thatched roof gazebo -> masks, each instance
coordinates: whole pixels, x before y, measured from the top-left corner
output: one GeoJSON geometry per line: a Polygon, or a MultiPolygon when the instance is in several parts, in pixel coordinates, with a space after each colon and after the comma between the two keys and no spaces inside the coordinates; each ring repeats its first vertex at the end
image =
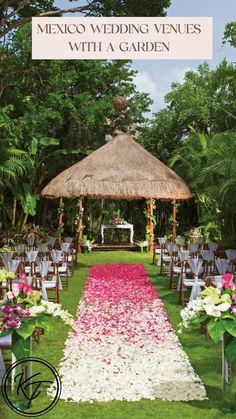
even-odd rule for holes
{"type": "Polygon", "coordinates": [[[42,191],[42,195],[49,198],[60,198],[58,197],[72,198],[82,196],[86,196],[97,199],[105,198],[116,199],[134,199],[145,198],[168,199],[176,199],[181,200],[190,198],[191,194],[186,184],[177,174],[162,163],[135,141],[131,135],[125,134],[120,134],[112,140],[92,153],[81,161],[73,165],[59,174],[53,179],[49,183],[42,191]]]}
{"type": "MultiPolygon", "coordinates": [[[[191,193],[183,180],[172,170],[166,166],[135,141],[131,135],[122,133],[118,135],[112,140],[92,153],[81,161],[73,165],[59,174],[53,179],[49,183],[42,191],[42,195],[48,198],[71,198],[85,196],[95,199],[140,199],[144,198],[149,199],[149,213],[152,213],[152,206],[150,203],[152,199],[171,200],[183,200],[191,198],[191,193]]],[[[153,231],[153,226],[149,225],[153,231]]]]}

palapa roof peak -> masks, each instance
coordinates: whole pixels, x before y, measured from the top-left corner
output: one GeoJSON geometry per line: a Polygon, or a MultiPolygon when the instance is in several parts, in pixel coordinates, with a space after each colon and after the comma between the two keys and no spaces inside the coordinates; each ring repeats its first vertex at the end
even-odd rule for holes
{"type": "Polygon", "coordinates": [[[185,182],[172,170],[166,166],[135,141],[131,135],[127,134],[121,133],[111,141],[96,150],[84,159],[57,175],[42,191],[42,195],[49,198],[57,198],[61,197],[70,198],[82,196],[86,196],[97,199],[139,199],[143,198],[172,199],[182,200],[191,198],[191,194],[185,182]]]}

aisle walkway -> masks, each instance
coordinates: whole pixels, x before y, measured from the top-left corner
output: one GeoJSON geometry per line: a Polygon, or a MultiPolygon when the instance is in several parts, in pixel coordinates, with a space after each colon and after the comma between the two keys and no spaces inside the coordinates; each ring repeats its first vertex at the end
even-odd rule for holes
{"type": "Polygon", "coordinates": [[[71,333],[67,340],[63,359],[60,365],[59,373],[62,380],[62,399],[74,401],[101,401],[122,400],[135,401],[143,398],[150,399],[159,398],[165,400],[201,400],[206,398],[205,390],[199,378],[195,373],[169,322],[161,300],[147,275],[145,268],[142,264],[113,264],[109,265],[95,265],[90,269],[85,288],[84,295],[78,308],[75,332],[71,333]]]}

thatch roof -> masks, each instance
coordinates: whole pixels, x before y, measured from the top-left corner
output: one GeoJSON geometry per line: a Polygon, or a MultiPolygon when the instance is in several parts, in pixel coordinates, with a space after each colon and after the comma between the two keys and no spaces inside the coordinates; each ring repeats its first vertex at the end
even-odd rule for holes
{"type": "Polygon", "coordinates": [[[81,161],[62,172],[49,182],[49,184],[42,190],[42,195],[51,198],[61,197],[70,198],[82,196],[87,196],[92,198],[129,199],[147,198],[166,199],[189,199],[191,194],[185,182],[174,172],[153,156],[139,144],[135,141],[131,135],[125,134],[120,134],[111,141],[98,149],[81,161]]]}

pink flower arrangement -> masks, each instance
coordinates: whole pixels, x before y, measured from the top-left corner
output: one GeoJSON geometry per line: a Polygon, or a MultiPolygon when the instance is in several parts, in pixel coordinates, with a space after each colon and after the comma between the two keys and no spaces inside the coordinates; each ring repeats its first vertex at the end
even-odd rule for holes
{"type": "Polygon", "coordinates": [[[120,225],[122,224],[123,225],[128,223],[117,213],[109,222],[109,224],[116,225],[120,225]]]}
{"type": "Polygon", "coordinates": [[[42,327],[46,327],[47,321],[51,324],[51,317],[56,316],[61,318],[68,325],[73,326],[73,320],[71,315],[66,311],[61,309],[60,304],[54,304],[54,303],[42,300],[42,295],[40,291],[34,290],[25,282],[21,281],[21,282],[12,284],[12,290],[6,293],[4,301],[0,306],[0,337],[16,331],[20,336],[27,337],[32,334],[35,327],[40,327],[42,321],[42,327]],[[30,326],[28,323],[30,320],[30,326]]]}
{"type": "Polygon", "coordinates": [[[33,288],[32,290],[31,286],[24,282],[19,282],[19,290],[20,290],[28,296],[32,295],[33,291],[33,288]]]}
{"type": "Polygon", "coordinates": [[[222,286],[223,288],[227,289],[236,290],[236,285],[233,281],[233,275],[231,273],[227,273],[223,275],[222,276],[222,281],[223,279],[222,286]]]}

